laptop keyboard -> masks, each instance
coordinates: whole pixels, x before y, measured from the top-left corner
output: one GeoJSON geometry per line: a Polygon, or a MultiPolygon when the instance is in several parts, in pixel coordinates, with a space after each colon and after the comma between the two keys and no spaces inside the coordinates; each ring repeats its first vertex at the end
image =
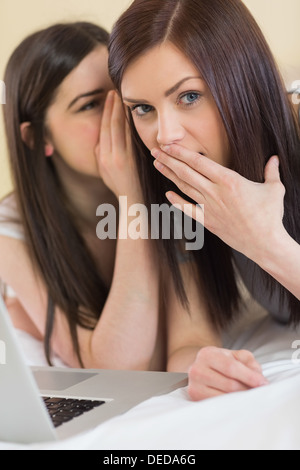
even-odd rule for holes
{"type": "Polygon", "coordinates": [[[93,400],[64,398],[52,397],[42,397],[55,427],[57,427],[88,411],[105,403],[104,401],[93,400]]]}

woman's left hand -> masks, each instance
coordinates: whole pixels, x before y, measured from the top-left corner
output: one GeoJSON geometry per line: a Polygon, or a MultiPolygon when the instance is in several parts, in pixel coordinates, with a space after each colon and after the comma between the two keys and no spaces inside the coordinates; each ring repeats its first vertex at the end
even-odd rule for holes
{"type": "Polygon", "coordinates": [[[248,180],[234,171],[224,167],[204,156],[176,144],[151,150],[155,160],[154,165],[161,173],[176,184],[178,188],[199,205],[191,204],[175,193],[170,191],[166,195],[170,202],[201,223],[210,231],[219,237],[228,245],[247,256],[254,261],[259,262],[260,257],[272,242],[272,237],[286,233],[282,221],[284,210],[284,202],[285,189],[280,179],[278,157],[272,156],[265,167],[265,183],[256,183],[248,180]],[[204,205],[204,209],[200,205],[204,205]]]}

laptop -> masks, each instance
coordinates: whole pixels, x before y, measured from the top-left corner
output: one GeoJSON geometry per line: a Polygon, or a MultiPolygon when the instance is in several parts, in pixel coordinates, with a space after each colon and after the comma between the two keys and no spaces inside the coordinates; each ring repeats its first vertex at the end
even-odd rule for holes
{"type": "Polygon", "coordinates": [[[29,367],[24,360],[18,338],[3,300],[0,295],[0,441],[19,443],[31,443],[52,441],[67,438],[92,428],[113,417],[124,413],[143,401],[152,397],[163,394],[187,385],[187,375],[179,373],[160,372],[126,371],[87,369],[75,369],[51,367],[29,367]]]}

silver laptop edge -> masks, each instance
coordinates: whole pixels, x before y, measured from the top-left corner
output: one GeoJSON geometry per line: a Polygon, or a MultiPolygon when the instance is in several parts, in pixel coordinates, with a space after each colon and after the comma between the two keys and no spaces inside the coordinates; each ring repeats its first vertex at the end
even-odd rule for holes
{"type": "Polygon", "coordinates": [[[47,367],[29,367],[25,362],[16,332],[12,324],[2,297],[0,297],[0,441],[4,441],[24,443],[43,442],[66,438],[94,427],[106,420],[125,412],[148,398],[166,393],[187,385],[187,375],[178,373],[129,371],[104,370],[92,369],[75,369],[47,367]],[[83,414],[60,426],[55,429],[41,396],[102,400],[106,403],[83,414]]]}

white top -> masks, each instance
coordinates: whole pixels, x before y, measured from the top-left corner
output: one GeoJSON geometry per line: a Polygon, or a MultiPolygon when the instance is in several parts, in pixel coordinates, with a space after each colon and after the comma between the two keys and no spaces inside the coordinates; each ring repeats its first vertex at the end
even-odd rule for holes
{"type": "MultiPolygon", "coordinates": [[[[25,240],[25,237],[23,227],[21,223],[14,194],[13,193],[3,199],[0,203],[0,236],[5,236],[16,239],[21,240],[25,240]]],[[[15,297],[14,291],[8,286],[3,283],[0,278],[0,292],[3,296],[8,297],[15,297]]]]}
{"type": "Polygon", "coordinates": [[[0,202],[0,235],[21,240],[25,240],[24,231],[20,219],[14,194],[12,193],[0,202]]]}

